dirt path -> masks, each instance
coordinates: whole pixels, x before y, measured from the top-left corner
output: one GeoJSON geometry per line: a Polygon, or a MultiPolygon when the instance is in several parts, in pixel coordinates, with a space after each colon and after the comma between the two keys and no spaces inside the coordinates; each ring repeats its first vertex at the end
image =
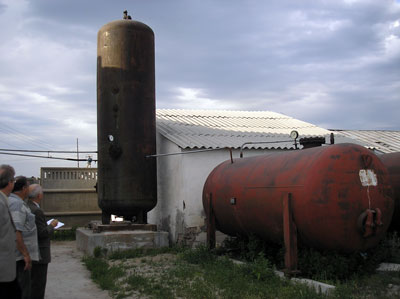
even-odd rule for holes
{"type": "Polygon", "coordinates": [[[99,299],[111,299],[107,291],[103,291],[100,289],[91,281],[89,272],[81,262],[82,253],[76,249],[75,241],[65,241],[61,242],[52,241],[51,247],[52,253],[52,261],[49,265],[45,299],[69,299],[73,298],[80,299],[90,299],[94,298],[99,299]]]}

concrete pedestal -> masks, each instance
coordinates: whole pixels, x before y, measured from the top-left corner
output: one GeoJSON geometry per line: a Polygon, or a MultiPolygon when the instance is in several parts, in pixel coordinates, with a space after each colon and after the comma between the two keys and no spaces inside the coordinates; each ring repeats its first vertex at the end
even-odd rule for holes
{"type": "Polygon", "coordinates": [[[111,231],[98,233],[94,233],[92,230],[80,228],[76,230],[76,240],[77,248],[89,255],[93,255],[93,251],[97,246],[108,250],[106,252],[111,252],[121,250],[140,248],[157,248],[169,246],[168,237],[168,232],[156,231],[135,230],[129,231],[111,231]]]}

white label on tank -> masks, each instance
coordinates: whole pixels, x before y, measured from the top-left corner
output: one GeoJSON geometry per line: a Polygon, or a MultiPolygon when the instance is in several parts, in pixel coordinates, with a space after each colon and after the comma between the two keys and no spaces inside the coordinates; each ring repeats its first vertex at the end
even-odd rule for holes
{"type": "Polygon", "coordinates": [[[359,175],[362,186],[366,187],[369,186],[377,186],[378,184],[377,177],[373,170],[369,169],[362,169],[359,171],[359,175]]]}

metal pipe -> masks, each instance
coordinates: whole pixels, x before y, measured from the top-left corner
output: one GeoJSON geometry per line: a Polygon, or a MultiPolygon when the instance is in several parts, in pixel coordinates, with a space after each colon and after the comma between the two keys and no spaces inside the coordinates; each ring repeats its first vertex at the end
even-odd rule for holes
{"type": "MultiPolygon", "coordinates": [[[[144,156],[147,158],[154,158],[168,156],[177,155],[190,154],[203,152],[220,150],[227,149],[231,151],[231,148],[227,147],[223,147],[225,148],[207,149],[197,150],[185,152],[177,152],[173,153],[159,154],[150,155],[144,156]]],[[[232,157],[232,152],[231,155],[232,157]]],[[[231,159],[232,161],[232,158],[231,159]]]]}

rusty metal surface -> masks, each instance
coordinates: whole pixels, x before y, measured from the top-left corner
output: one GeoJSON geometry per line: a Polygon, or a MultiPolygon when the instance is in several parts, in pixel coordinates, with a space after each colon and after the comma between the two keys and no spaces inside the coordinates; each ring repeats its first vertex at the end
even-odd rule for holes
{"type": "MultiPolygon", "coordinates": [[[[211,194],[213,199],[212,206],[215,215],[217,229],[231,235],[253,233],[265,239],[281,243],[283,239],[282,201],[291,192],[292,198],[293,219],[296,225],[299,241],[311,247],[349,252],[368,249],[377,245],[389,226],[393,213],[394,203],[386,169],[380,160],[370,151],[360,146],[352,144],[339,144],[329,146],[279,153],[273,152],[266,155],[246,158],[223,162],[212,171],[206,181],[203,192],[203,205],[207,216],[209,208],[207,200],[211,194]],[[381,221],[384,225],[377,225],[368,237],[364,237],[365,232],[357,226],[357,221],[366,210],[374,211],[372,221],[377,223],[381,221]],[[378,220],[376,209],[381,212],[378,220]],[[366,180],[362,183],[361,178],[366,180]]],[[[366,220],[362,218],[361,225],[363,229],[366,220]]]]}
{"type": "Polygon", "coordinates": [[[394,230],[400,231],[400,151],[395,153],[391,153],[382,155],[379,156],[384,165],[387,167],[390,179],[392,185],[395,203],[395,208],[393,216],[391,225],[389,229],[394,230]]]}
{"type": "Polygon", "coordinates": [[[208,213],[206,221],[207,227],[207,242],[208,248],[212,249],[215,248],[216,244],[216,235],[215,218],[212,207],[212,198],[210,194],[206,194],[207,198],[208,206],[208,213]]]}
{"type": "Polygon", "coordinates": [[[298,259],[297,236],[297,228],[293,219],[292,196],[289,192],[288,196],[283,198],[283,229],[284,233],[285,257],[285,274],[289,276],[299,273],[298,268],[297,270],[298,264],[298,259]]]}
{"type": "Polygon", "coordinates": [[[153,32],[150,27],[140,22],[129,20],[120,20],[111,22],[103,26],[98,32],[97,65],[97,84],[98,154],[98,201],[104,215],[114,214],[129,219],[136,217],[143,223],[146,219],[145,214],[155,206],[157,200],[156,159],[146,159],[145,156],[156,153],[155,100],[154,38],[153,32]]]}

